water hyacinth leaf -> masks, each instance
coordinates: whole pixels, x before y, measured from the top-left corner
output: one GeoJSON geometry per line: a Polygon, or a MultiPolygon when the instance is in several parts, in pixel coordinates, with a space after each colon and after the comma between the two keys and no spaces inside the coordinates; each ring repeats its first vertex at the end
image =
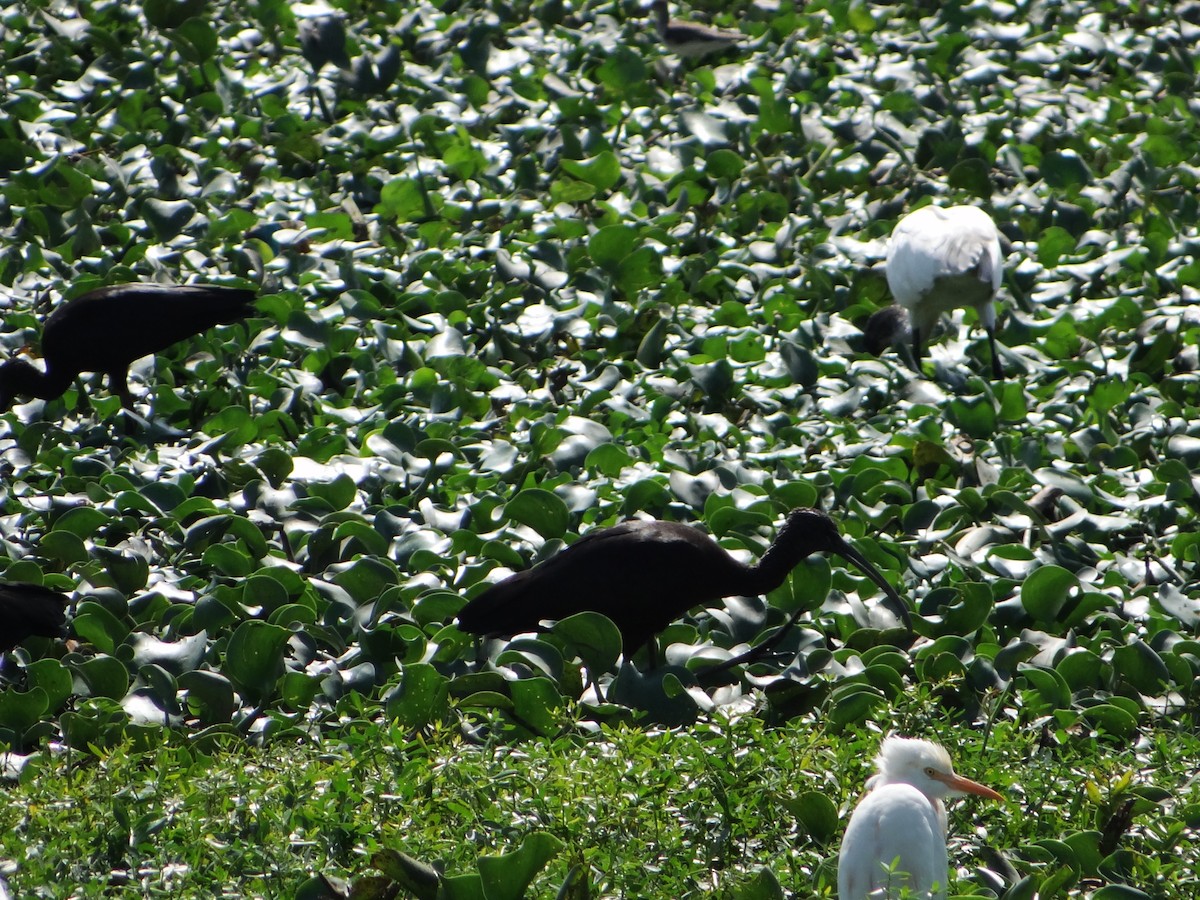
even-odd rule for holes
{"type": "Polygon", "coordinates": [[[1057,621],[1073,592],[1079,589],[1079,581],[1073,574],[1060,566],[1046,565],[1033,571],[1021,586],[1020,597],[1023,608],[1038,621],[1049,622],[1057,621]]]}
{"type": "Polygon", "coordinates": [[[207,649],[208,637],[204,631],[170,642],[161,640],[151,635],[139,632],[130,635],[129,642],[132,648],[132,663],[139,668],[150,665],[160,666],[176,675],[199,668],[204,661],[207,649]]]}
{"type": "Polygon", "coordinates": [[[218,38],[212,26],[202,18],[194,17],[183,22],[171,35],[173,43],[182,57],[194,63],[202,63],[214,57],[218,47],[218,38]]]}
{"type": "Polygon", "coordinates": [[[609,618],[599,613],[589,611],[578,613],[558,621],[551,627],[551,633],[563,639],[569,651],[577,654],[587,668],[594,674],[611,670],[622,652],[621,634],[609,618]]]}
{"type": "Polygon", "coordinates": [[[827,724],[838,730],[850,726],[861,725],[876,707],[885,702],[885,696],[874,686],[858,683],[838,685],[831,693],[827,705],[827,724]]]}
{"type": "Polygon", "coordinates": [[[544,832],[534,832],[526,837],[517,850],[497,856],[481,856],[477,862],[486,900],[521,900],[535,877],[563,848],[562,842],[551,834],[544,832]]]}
{"type": "Polygon", "coordinates": [[[400,851],[389,848],[385,848],[371,855],[371,864],[420,900],[435,900],[441,880],[441,875],[436,869],[400,851]]]}
{"type": "Polygon", "coordinates": [[[1098,889],[1090,895],[1090,900],[1151,900],[1151,895],[1131,886],[1123,884],[1108,884],[1098,889]]]}
{"type": "Polygon", "coordinates": [[[94,601],[84,601],[79,604],[72,622],[72,629],[76,635],[89,642],[102,652],[111,654],[119,644],[125,640],[130,631],[129,626],[117,618],[105,607],[94,601]]]}
{"type": "Polygon", "coordinates": [[[948,408],[950,420],[970,436],[979,439],[989,438],[995,433],[998,417],[993,401],[987,396],[981,395],[976,397],[966,398],[956,398],[950,401],[948,408]]]}
{"type": "Polygon", "coordinates": [[[537,488],[530,488],[520,492],[504,506],[504,514],[510,520],[531,528],[544,538],[561,538],[566,532],[571,517],[564,502],[556,495],[551,492],[537,488]]]}
{"type": "Polygon", "coordinates": [[[82,538],[92,537],[96,532],[110,522],[110,517],[101,510],[93,507],[77,507],[64,513],[55,520],[52,532],[57,531],[65,531],[82,538]]]}
{"type": "Polygon", "coordinates": [[[432,666],[424,663],[403,666],[399,684],[385,695],[386,713],[408,728],[424,728],[444,713],[449,692],[449,679],[432,666]]]}
{"type": "Polygon", "coordinates": [[[1136,735],[1138,727],[1138,721],[1137,717],[1121,707],[1111,704],[1097,704],[1087,706],[1083,711],[1085,720],[1100,731],[1121,739],[1129,739],[1136,735]]]}
{"type": "Polygon", "coordinates": [[[10,688],[0,692],[0,729],[9,729],[18,738],[39,721],[49,709],[49,698],[45,690],[39,687],[35,687],[27,691],[20,691],[10,688]]]}
{"type": "Polygon", "coordinates": [[[1046,712],[1069,708],[1071,704],[1071,690],[1061,675],[1053,670],[1024,665],[1020,669],[1020,677],[1025,680],[1032,689],[1028,702],[1036,709],[1046,712]]]}
{"type": "Polygon", "coordinates": [[[617,156],[610,151],[605,151],[587,160],[579,160],[563,159],[560,164],[563,170],[575,178],[591,185],[599,191],[608,191],[615,186],[621,175],[621,167],[617,156]]]}
{"type": "Polygon", "coordinates": [[[156,28],[163,29],[177,28],[190,19],[203,14],[206,6],[205,0],[149,0],[144,6],[144,13],[148,22],[156,28]]]}
{"type": "Polygon", "coordinates": [[[75,673],[82,682],[84,693],[91,697],[119,700],[125,697],[130,683],[130,675],[125,665],[112,656],[102,655],[76,663],[72,667],[75,673]]]}
{"type": "Polygon", "coordinates": [[[770,868],[762,867],[750,878],[741,882],[734,886],[732,896],[736,900],[784,900],[786,895],[778,879],[770,868]]]}
{"type": "Polygon", "coordinates": [[[839,830],[839,823],[837,807],[827,794],[817,791],[804,791],[791,798],[785,798],[784,803],[809,835],[819,843],[826,844],[836,836],[839,830]]]}
{"type": "Polygon", "coordinates": [[[465,874],[443,877],[439,897],[448,900],[488,900],[485,894],[481,875],[477,873],[465,873],[465,874]]]}
{"type": "Polygon", "coordinates": [[[86,562],[89,558],[87,547],[83,540],[75,534],[68,531],[51,531],[42,537],[38,545],[39,551],[44,555],[59,562],[64,566],[86,562]]]}
{"type": "Polygon", "coordinates": [[[635,249],[638,241],[638,231],[630,225],[610,225],[598,229],[588,241],[588,252],[595,263],[613,274],[620,274],[622,261],[635,249]]]}
{"type": "Polygon", "coordinates": [[[380,201],[375,210],[379,215],[402,222],[420,222],[437,214],[434,205],[423,184],[419,179],[398,177],[390,180],[383,187],[380,194],[380,201]]]}
{"type": "Polygon", "coordinates": [[[195,670],[183,673],[177,680],[179,687],[187,693],[187,706],[203,726],[230,722],[236,708],[235,695],[232,683],[222,675],[216,672],[204,670],[195,670]]]}
{"type": "Polygon", "coordinates": [[[619,44],[596,70],[596,76],[609,92],[615,95],[631,95],[644,90],[647,79],[647,69],[642,54],[623,44],[619,44]]]}
{"type": "Polygon", "coordinates": [[[627,662],[620,667],[616,677],[609,686],[608,699],[612,702],[623,704],[643,712],[647,720],[666,726],[680,726],[690,724],[696,720],[699,709],[695,695],[683,688],[679,674],[664,666],[652,672],[643,673],[627,662]]]}
{"type": "Polygon", "coordinates": [[[1148,695],[1157,695],[1172,681],[1169,671],[1162,659],[1151,647],[1141,640],[1134,640],[1125,646],[1115,649],[1112,654],[1113,668],[1118,677],[1141,693],[1148,695]]]}
{"type": "Polygon", "coordinates": [[[332,580],[338,587],[342,588],[360,605],[368,602],[379,596],[389,587],[397,583],[397,574],[390,561],[369,557],[362,557],[335,574],[332,580]]]}
{"type": "Polygon", "coordinates": [[[30,689],[36,688],[45,692],[48,710],[52,712],[57,711],[72,693],[72,678],[69,669],[59,660],[47,658],[33,661],[26,668],[26,676],[30,689]]]}
{"type": "Polygon", "coordinates": [[[245,702],[257,706],[274,696],[276,684],[284,669],[284,653],[290,634],[287,629],[258,620],[248,620],[241,623],[232,634],[226,652],[222,671],[231,681],[245,702]]]}
{"type": "Polygon", "coordinates": [[[178,236],[195,218],[197,213],[196,207],[188,200],[177,200],[173,201],[151,198],[144,201],[142,205],[142,214],[160,242],[166,243],[178,236]]]}
{"type": "Polygon", "coordinates": [[[832,586],[833,572],[828,560],[822,556],[814,555],[804,560],[790,571],[779,588],[767,594],[767,600],[770,605],[790,614],[800,609],[814,611],[820,609],[828,596],[832,586]]]}

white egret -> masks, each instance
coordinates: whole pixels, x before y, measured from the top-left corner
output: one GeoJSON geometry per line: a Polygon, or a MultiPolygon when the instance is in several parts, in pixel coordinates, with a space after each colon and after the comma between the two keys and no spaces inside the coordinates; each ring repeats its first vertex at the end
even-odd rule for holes
{"type": "Polygon", "coordinates": [[[652,6],[656,19],[656,27],[659,35],[669,51],[682,58],[696,58],[724,50],[742,40],[743,34],[670,18],[667,0],[655,0],[652,6]]]}
{"type": "Polygon", "coordinates": [[[893,735],[883,741],[876,763],[879,772],[866,782],[869,791],[854,810],[843,841],[838,864],[838,900],[892,900],[902,896],[916,900],[943,900],[947,896],[948,862],[946,845],[947,817],[943,797],[974,794],[1001,801],[1004,797],[989,788],[955,774],[948,754],[941,746],[925,740],[904,738],[893,735]]]}
{"type": "Polygon", "coordinates": [[[993,298],[1001,284],[1003,273],[999,235],[994,222],[987,213],[973,206],[936,207],[927,205],[900,219],[892,234],[886,255],[886,274],[889,287],[897,303],[909,312],[914,358],[919,365],[922,348],[941,314],[960,307],[974,307],[988,335],[994,378],[1002,377],[995,346],[996,313],[993,298]]]}

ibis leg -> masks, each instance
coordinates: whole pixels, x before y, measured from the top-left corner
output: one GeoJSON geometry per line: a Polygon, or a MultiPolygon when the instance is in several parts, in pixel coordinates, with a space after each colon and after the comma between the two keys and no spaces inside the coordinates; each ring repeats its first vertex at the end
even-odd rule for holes
{"type": "Polygon", "coordinates": [[[1003,372],[997,355],[994,328],[987,328],[987,332],[991,357],[993,378],[1000,381],[1003,377],[1003,372]]]}

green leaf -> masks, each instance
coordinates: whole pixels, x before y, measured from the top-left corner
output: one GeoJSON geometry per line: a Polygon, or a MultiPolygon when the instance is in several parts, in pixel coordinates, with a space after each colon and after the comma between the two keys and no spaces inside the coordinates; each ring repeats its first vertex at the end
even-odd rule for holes
{"type": "Polygon", "coordinates": [[[179,688],[187,692],[187,704],[193,714],[199,718],[201,724],[205,726],[230,722],[236,708],[234,688],[230,681],[220,673],[204,670],[196,670],[182,673],[177,680],[179,688]]]}
{"type": "Polygon", "coordinates": [[[576,614],[557,621],[551,629],[551,633],[563,639],[570,650],[576,653],[593,676],[613,669],[622,650],[621,634],[612,621],[602,614],[588,611],[576,614]]]}
{"type": "Polygon", "coordinates": [[[1120,884],[1108,884],[1091,893],[1090,900],[1152,900],[1151,895],[1131,886],[1120,884]]]}
{"type": "Polygon", "coordinates": [[[141,208],[142,215],[153,230],[159,242],[166,243],[178,236],[193,220],[197,213],[195,206],[187,200],[166,201],[155,198],[150,198],[143,201],[141,208]]]}
{"type": "Polygon", "coordinates": [[[610,151],[604,151],[584,161],[565,159],[559,162],[563,170],[572,176],[591,185],[601,192],[611,190],[621,178],[621,167],[617,156],[610,151]]]}
{"type": "Polygon", "coordinates": [[[396,688],[385,696],[387,714],[408,728],[423,728],[445,713],[449,689],[449,680],[432,666],[424,663],[408,664],[402,668],[400,681],[396,688]]]}
{"type": "Polygon", "coordinates": [[[588,241],[588,252],[594,262],[598,265],[614,274],[620,274],[622,261],[634,250],[639,238],[638,231],[630,225],[618,224],[603,227],[597,230],[588,241]]]}
{"type": "Polygon", "coordinates": [[[837,807],[826,793],[818,791],[804,791],[783,802],[811,837],[819,843],[825,844],[833,840],[839,831],[839,823],[837,807]]]}
{"type": "Polygon", "coordinates": [[[563,500],[551,492],[536,488],[530,488],[522,491],[504,506],[504,514],[507,519],[530,527],[544,538],[560,538],[566,533],[570,520],[570,514],[563,500]]]}
{"type": "Polygon", "coordinates": [[[1037,620],[1043,622],[1052,622],[1057,621],[1071,594],[1079,589],[1079,581],[1071,572],[1056,565],[1045,565],[1035,570],[1029,575],[1021,586],[1020,597],[1022,605],[1027,612],[1037,620]]]}
{"type": "Polygon", "coordinates": [[[413,222],[422,221],[434,213],[423,185],[419,180],[398,177],[390,180],[383,187],[380,193],[380,201],[375,210],[381,216],[403,222],[413,222]]]}
{"type": "Polygon", "coordinates": [[[604,61],[596,70],[596,77],[612,95],[627,95],[631,92],[637,93],[644,90],[647,79],[647,69],[642,54],[623,44],[617,44],[614,50],[607,55],[604,61]]]}
{"type": "Polygon", "coordinates": [[[507,854],[480,857],[477,863],[486,900],[522,900],[529,885],[546,864],[564,848],[562,842],[552,835],[544,832],[534,832],[526,837],[520,848],[507,854]]]}
{"type": "Polygon", "coordinates": [[[222,670],[228,677],[244,700],[251,705],[258,706],[275,695],[277,683],[284,670],[284,650],[291,635],[287,629],[258,620],[248,620],[241,623],[230,638],[222,670]]]}
{"type": "Polygon", "coordinates": [[[201,64],[215,57],[218,47],[218,38],[215,31],[208,22],[200,18],[191,18],[181,23],[172,36],[173,43],[182,57],[193,63],[201,64]]]}
{"type": "Polygon", "coordinates": [[[420,900],[433,900],[437,899],[441,877],[436,869],[397,850],[386,848],[373,854],[371,858],[371,864],[420,900]]]}

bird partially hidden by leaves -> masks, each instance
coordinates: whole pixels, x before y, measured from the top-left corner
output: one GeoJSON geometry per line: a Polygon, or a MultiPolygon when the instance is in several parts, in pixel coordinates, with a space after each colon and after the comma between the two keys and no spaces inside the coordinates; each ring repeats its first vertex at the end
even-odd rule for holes
{"type": "Polygon", "coordinates": [[[868,347],[878,353],[883,347],[911,339],[914,364],[919,366],[923,350],[941,314],[959,307],[974,307],[988,337],[994,379],[1003,377],[995,342],[996,312],[994,298],[1002,283],[1003,269],[999,232],[989,214],[974,206],[935,207],[926,205],[901,219],[894,228],[886,253],[886,278],[899,309],[888,307],[873,314],[865,330],[868,347]]]}
{"type": "Polygon", "coordinates": [[[842,843],[838,864],[838,900],[887,900],[904,896],[918,900],[943,900],[947,895],[949,866],[946,842],[948,822],[944,798],[972,794],[995,800],[1004,800],[996,791],[956,774],[946,749],[932,742],[892,735],[884,739],[875,762],[879,772],[867,781],[868,792],[853,812],[842,843]]]}
{"type": "Polygon", "coordinates": [[[652,6],[657,31],[660,38],[669,51],[682,58],[698,58],[726,50],[745,39],[741,32],[729,31],[671,18],[669,12],[667,0],[655,0],[652,6]]]}
{"type": "Polygon", "coordinates": [[[110,388],[126,409],[133,410],[134,403],[127,384],[129,364],[215,326],[239,321],[254,311],[255,290],[207,285],[176,286],[132,283],[94,289],[57,307],[45,321],[41,344],[45,371],[39,370],[26,359],[14,357],[0,364],[0,410],[7,409],[18,395],[50,400],[61,396],[81,372],[101,372],[108,376],[110,388]]]}
{"type": "MultiPolygon", "coordinates": [[[[833,552],[852,562],[885,592],[911,631],[911,621],[905,604],[879,571],[842,537],[834,521],[821,510],[800,508],[790,511],[777,537],[756,565],[737,561],[708,535],[685,524],[653,520],[631,520],[611,527],[594,529],[548,560],[496,583],[471,600],[458,614],[458,625],[463,631],[481,635],[506,636],[540,629],[542,620],[558,620],[587,610],[602,613],[617,625],[627,657],[642,645],[650,645],[658,632],[693,607],[711,604],[724,597],[762,595],[777,588],[799,562],[814,552],[833,552]]],[[[783,628],[791,628],[803,610],[798,610],[783,628]]]]}
{"type": "Polygon", "coordinates": [[[32,636],[61,637],[65,635],[65,611],[70,599],[62,593],[31,583],[9,582],[0,584],[0,651],[11,650],[32,636]]]}

